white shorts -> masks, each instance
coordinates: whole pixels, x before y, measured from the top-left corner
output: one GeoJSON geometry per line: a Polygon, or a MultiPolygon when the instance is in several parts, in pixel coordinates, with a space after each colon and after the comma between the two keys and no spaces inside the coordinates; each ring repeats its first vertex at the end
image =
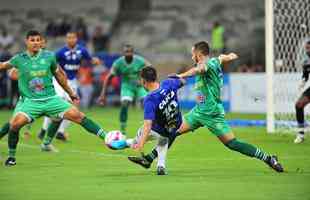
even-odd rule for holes
{"type": "MultiPolygon", "coordinates": [[[[152,130],[151,131],[147,139],[147,141],[152,141],[156,140],[158,141],[157,145],[160,146],[166,146],[164,145],[168,144],[169,140],[167,137],[162,136],[158,133],[152,130]]],[[[133,139],[132,144],[132,145],[134,144],[138,144],[141,139],[142,139],[143,131],[143,126],[139,128],[137,132],[136,137],[133,139]]]]}
{"type": "MultiPolygon", "coordinates": [[[[68,101],[71,101],[71,98],[69,96],[59,84],[55,78],[53,80],[54,87],[57,95],[64,99],[68,101]]],[[[78,79],[74,79],[72,80],[68,80],[68,84],[77,95],[77,93],[79,85],[78,81],[76,80],[78,79]]]]}

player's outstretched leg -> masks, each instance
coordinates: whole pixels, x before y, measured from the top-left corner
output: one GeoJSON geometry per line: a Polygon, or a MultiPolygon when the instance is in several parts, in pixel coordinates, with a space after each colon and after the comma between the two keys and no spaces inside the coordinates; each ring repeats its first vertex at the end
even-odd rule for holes
{"type": "Polygon", "coordinates": [[[49,117],[44,117],[44,119],[42,127],[38,135],[38,138],[41,140],[43,140],[45,136],[47,130],[52,121],[51,120],[49,117]]]}
{"type": "Polygon", "coordinates": [[[10,128],[10,124],[11,123],[7,122],[0,128],[0,139],[1,139],[6,135],[8,134],[10,128]]]}
{"type": "Polygon", "coordinates": [[[258,159],[263,161],[273,169],[278,172],[283,172],[284,170],[280,163],[278,161],[277,157],[273,155],[270,155],[266,153],[260,149],[248,143],[239,140],[235,138],[234,134],[231,132],[226,134],[218,136],[218,137],[222,142],[225,146],[234,151],[236,151],[250,157],[254,157],[258,159]]]}
{"type": "Polygon", "coordinates": [[[15,159],[17,145],[19,140],[19,130],[30,121],[28,119],[25,115],[21,114],[17,114],[10,122],[10,128],[8,134],[8,143],[9,153],[8,158],[5,162],[5,166],[12,166],[16,165],[16,157],[15,159]]]}
{"type": "Polygon", "coordinates": [[[305,125],[304,118],[304,108],[310,101],[310,100],[307,96],[303,94],[298,100],[295,105],[296,115],[296,117],[298,125],[299,130],[294,141],[294,143],[299,144],[297,143],[302,143],[304,140],[304,129],[305,125]]]}
{"type": "Polygon", "coordinates": [[[106,133],[98,124],[87,117],[86,117],[84,113],[80,112],[76,107],[71,107],[64,115],[64,119],[66,119],[81,125],[85,130],[99,137],[104,140],[106,133]]]}
{"type": "Polygon", "coordinates": [[[52,121],[48,127],[47,129],[47,133],[45,137],[44,138],[43,143],[41,145],[41,149],[42,151],[51,152],[58,152],[58,150],[51,144],[53,139],[55,136],[58,129],[60,125],[61,121],[52,121]]]}
{"type": "MultiPolygon", "coordinates": [[[[158,157],[158,152],[156,147],[154,148],[153,148],[151,152],[145,155],[141,155],[150,163],[150,166],[154,160],[158,157]]],[[[180,136],[180,135],[177,131],[176,135],[169,137],[168,148],[169,149],[173,143],[175,141],[176,137],[180,136]]]]}
{"type": "Polygon", "coordinates": [[[127,122],[128,116],[128,110],[130,102],[131,101],[124,100],[121,102],[120,117],[119,115],[120,125],[120,129],[123,134],[126,135],[127,122]]]}

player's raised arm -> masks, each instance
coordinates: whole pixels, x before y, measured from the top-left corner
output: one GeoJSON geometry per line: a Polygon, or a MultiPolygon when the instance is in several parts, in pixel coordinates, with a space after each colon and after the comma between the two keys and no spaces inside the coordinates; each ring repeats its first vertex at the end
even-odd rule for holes
{"type": "Polygon", "coordinates": [[[3,70],[8,69],[13,67],[13,65],[9,62],[11,61],[6,61],[4,62],[0,62],[0,70],[3,70]]]}
{"type": "Polygon", "coordinates": [[[66,92],[67,92],[71,99],[74,103],[78,103],[79,99],[77,95],[76,95],[72,89],[68,84],[67,77],[65,73],[62,68],[58,66],[54,73],[54,75],[57,81],[66,92]]]}
{"type": "Polygon", "coordinates": [[[197,64],[197,67],[193,67],[187,71],[183,73],[176,75],[180,78],[184,80],[184,78],[190,77],[192,76],[196,76],[194,75],[199,74],[205,72],[205,69],[204,64],[197,64]]]}
{"type": "Polygon", "coordinates": [[[227,54],[222,54],[218,57],[220,61],[221,64],[227,64],[234,60],[238,58],[238,55],[234,53],[231,53],[227,54]]]}

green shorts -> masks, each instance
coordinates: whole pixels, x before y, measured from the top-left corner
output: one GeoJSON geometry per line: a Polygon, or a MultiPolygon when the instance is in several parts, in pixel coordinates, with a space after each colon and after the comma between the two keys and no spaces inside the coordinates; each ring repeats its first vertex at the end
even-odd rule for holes
{"type": "Polygon", "coordinates": [[[196,107],[189,112],[190,113],[185,114],[184,119],[191,129],[192,130],[198,129],[200,127],[204,126],[208,128],[211,132],[213,134],[217,136],[225,135],[226,134],[232,131],[231,130],[231,129],[224,117],[224,113],[209,115],[211,114],[205,114],[201,112],[198,111],[196,107]]]}
{"type": "Polygon", "coordinates": [[[133,101],[135,99],[140,99],[144,98],[147,94],[147,91],[143,88],[145,87],[139,86],[126,84],[122,84],[121,87],[121,101],[127,100],[128,101],[133,101]]]}
{"type": "Polygon", "coordinates": [[[34,100],[27,98],[22,99],[24,100],[19,100],[14,110],[14,116],[19,113],[23,114],[28,118],[30,122],[42,116],[46,116],[50,117],[54,119],[58,119],[62,118],[64,113],[71,108],[72,105],[68,102],[57,96],[55,96],[45,100],[34,100]]]}

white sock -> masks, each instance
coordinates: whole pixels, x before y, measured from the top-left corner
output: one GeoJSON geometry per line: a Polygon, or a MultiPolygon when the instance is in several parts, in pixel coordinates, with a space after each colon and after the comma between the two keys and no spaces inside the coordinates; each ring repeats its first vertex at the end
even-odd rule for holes
{"type": "Polygon", "coordinates": [[[162,145],[157,145],[156,149],[158,153],[158,158],[157,167],[159,167],[160,166],[165,168],[165,164],[166,158],[168,147],[168,143],[164,144],[166,145],[160,146],[162,145]]]}
{"type": "Polygon", "coordinates": [[[59,127],[57,132],[64,133],[65,129],[70,125],[70,121],[68,120],[63,120],[61,123],[60,127],[59,127]]]}
{"type": "Polygon", "coordinates": [[[48,117],[44,117],[43,126],[42,124],[42,129],[46,131],[47,130],[49,125],[50,125],[51,121],[52,120],[48,117]]]}
{"type": "Polygon", "coordinates": [[[134,139],[126,139],[126,143],[128,147],[132,147],[132,146],[134,143],[135,142],[134,139]]]}

